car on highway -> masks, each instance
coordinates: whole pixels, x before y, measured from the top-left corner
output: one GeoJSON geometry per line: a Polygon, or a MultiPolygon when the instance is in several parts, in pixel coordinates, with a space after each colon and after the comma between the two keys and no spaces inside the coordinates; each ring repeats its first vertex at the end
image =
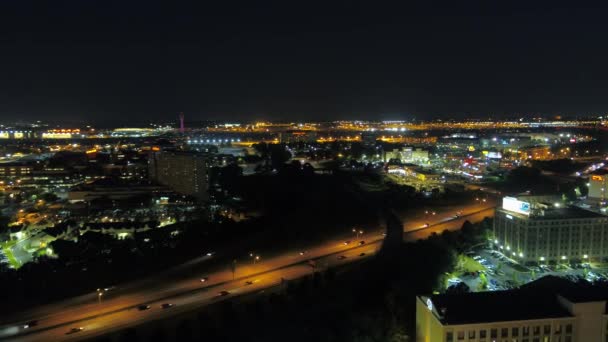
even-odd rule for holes
{"type": "Polygon", "coordinates": [[[431,225],[429,223],[425,223],[423,226],[423,228],[427,228],[431,225]]]}
{"type": "Polygon", "coordinates": [[[361,257],[362,257],[366,255],[367,254],[363,252],[358,255],[361,257]]]}
{"type": "Polygon", "coordinates": [[[31,321],[30,321],[24,324],[23,327],[25,329],[27,329],[38,325],[38,321],[37,320],[33,320],[31,321]]]}
{"type": "Polygon", "coordinates": [[[141,304],[143,305],[140,305],[137,307],[139,311],[144,311],[150,309],[150,305],[145,304],[141,304]]]}
{"type": "Polygon", "coordinates": [[[366,242],[362,240],[361,242],[360,240],[358,244],[360,245],[364,245],[365,243],[366,242]]]}
{"type": "Polygon", "coordinates": [[[162,309],[166,309],[170,308],[174,306],[174,304],[170,303],[163,303],[161,306],[162,309]]]}
{"type": "Polygon", "coordinates": [[[84,328],[82,327],[76,327],[78,328],[73,328],[69,330],[66,334],[67,335],[68,335],[80,332],[84,330],[84,328]]]}
{"type": "Polygon", "coordinates": [[[225,291],[220,291],[218,294],[219,297],[222,297],[227,296],[231,293],[228,291],[223,290],[225,291]]]}
{"type": "Polygon", "coordinates": [[[302,251],[298,253],[300,254],[298,255],[302,256],[306,254],[306,252],[304,251],[302,251]]]}
{"type": "Polygon", "coordinates": [[[341,254],[338,258],[338,260],[341,260],[346,259],[346,256],[342,255],[341,254]]]}
{"type": "Polygon", "coordinates": [[[216,253],[214,252],[208,252],[207,251],[206,256],[212,256],[216,253]]]}
{"type": "Polygon", "coordinates": [[[254,284],[253,283],[253,281],[246,281],[245,284],[247,286],[254,284]]]}
{"type": "Polygon", "coordinates": [[[348,240],[344,242],[343,245],[348,245],[352,242],[349,240],[348,240]]]}
{"type": "Polygon", "coordinates": [[[204,282],[203,283],[209,280],[209,277],[202,277],[200,280],[200,282],[204,282]]]}

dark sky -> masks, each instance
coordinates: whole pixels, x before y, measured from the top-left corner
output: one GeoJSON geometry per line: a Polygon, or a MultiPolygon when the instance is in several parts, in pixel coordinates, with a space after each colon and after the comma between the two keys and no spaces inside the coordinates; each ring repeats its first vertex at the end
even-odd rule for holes
{"type": "Polygon", "coordinates": [[[604,113],[608,108],[608,13],[606,5],[590,6],[578,2],[502,1],[394,1],[234,1],[200,1],[198,5],[174,5],[152,1],[45,1],[5,0],[0,3],[0,120],[37,119],[131,120],[171,118],[183,110],[189,119],[251,120],[256,119],[399,119],[441,117],[484,117],[490,115],[535,114],[575,114],[604,113]]]}

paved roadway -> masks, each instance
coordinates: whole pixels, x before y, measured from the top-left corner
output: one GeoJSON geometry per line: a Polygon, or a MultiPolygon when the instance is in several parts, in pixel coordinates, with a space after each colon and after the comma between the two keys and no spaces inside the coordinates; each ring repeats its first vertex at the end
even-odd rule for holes
{"type": "MultiPolygon", "coordinates": [[[[94,337],[153,320],[197,309],[214,302],[238,295],[255,292],[279,284],[282,278],[289,280],[310,274],[312,269],[307,260],[315,260],[318,269],[336,266],[371,256],[379,249],[383,236],[383,231],[373,230],[357,238],[351,234],[352,242],[345,246],[345,239],[335,239],[308,250],[301,256],[298,251],[289,251],[255,264],[241,264],[237,266],[235,279],[227,266],[208,270],[205,275],[197,271],[213,258],[205,256],[146,279],[119,286],[104,293],[99,301],[96,292],[72,298],[0,319],[0,339],[19,341],[68,341],[94,337]],[[38,325],[28,329],[23,329],[23,323],[38,319],[38,325]],[[69,335],[65,334],[73,327],[84,327],[83,331],[69,335]],[[151,305],[150,310],[140,311],[136,308],[141,304],[151,305]],[[160,308],[161,303],[174,303],[174,307],[167,309],[160,308]],[[219,291],[230,291],[229,295],[222,297],[218,296],[219,291]],[[201,283],[199,278],[204,275],[209,277],[207,282],[201,283]],[[360,240],[366,241],[365,245],[357,245],[360,240]],[[252,285],[246,285],[245,281],[253,281],[252,285]],[[340,255],[347,257],[339,260],[340,255]]],[[[458,229],[465,220],[478,221],[491,212],[486,209],[494,204],[489,202],[485,203],[480,202],[467,206],[457,206],[428,218],[425,214],[413,215],[404,228],[406,239],[418,239],[446,229],[458,229]],[[461,218],[453,219],[457,211],[461,211],[461,218]],[[429,227],[424,227],[425,223],[429,223],[429,227]]]]}

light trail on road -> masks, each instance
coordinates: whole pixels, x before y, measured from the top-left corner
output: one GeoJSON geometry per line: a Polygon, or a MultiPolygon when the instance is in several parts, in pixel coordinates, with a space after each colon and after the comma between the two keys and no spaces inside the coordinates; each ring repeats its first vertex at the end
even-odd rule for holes
{"type": "MultiPolygon", "coordinates": [[[[122,285],[108,292],[99,303],[96,292],[86,295],[78,296],[55,303],[12,315],[3,319],[0,328],[0,339],[19,341],[56,341],[85,339],[114,332],[127,327],[136,326],[149,321],[171,317],[185,312],[197,310],[207,305],[245,294],[252,294],[277,285],[282,279],[289,280],[312,274],[312,269],[308,262],[314,259],[318,270],[342,265],[364,259],[375,254],[380,247],[384,237],[383,232],[377,229],[362,233],[359,237],[351,236],[339,239],[333,239],[308,250],[303,256],[297,251],[287,251],[275,257],[264,259],[257,263],[239,264],[234,279],[232,273],[228,267],[184,279],[174,280],[172,272],[166,271],[145,279],[122,285]],[[23,324],[37,319],[38,325],[24,330],[23,324]],[[139,311],[136,306],[146,304],[151,306],[150,310],[139,311]],[[71,328],[82,327],[82,331],[71,334],[66,334],[71,328]],[[166,309],[159,307],[164,303],[173,303],[173,307],[166,309]],[[219,291],[229,291],[230,295],[218,297],[219,291]],[[203,275],[210,278],[203,283],[199,280],[203,275]],[[253,281],[252,285],[246,285],[245,281],[253,281]],[[364,245],[359,245],[359,241],[365,241],[364,245]],[[345,245],[347,240],[352,242],[345,245]]],[[[486,207],[482,207],[479,202],[472,205],[453,207],[436,215],[428,228],[420,229],[426,218],[417,218],[408,222],[403,229],[407,241],[408,237],[422,238],[441,229],[459,229],[465,220],[475,221],[483,219],[493,208],[486,208],[491,203],[483,203],[486,207]],[[459,218],[453,219],[456,211],[463,213],[459,218]]],[[[190,272],[194,267],[198,267],[212,257],[202,257],[175,267],[180,272],[190,272]]]]}

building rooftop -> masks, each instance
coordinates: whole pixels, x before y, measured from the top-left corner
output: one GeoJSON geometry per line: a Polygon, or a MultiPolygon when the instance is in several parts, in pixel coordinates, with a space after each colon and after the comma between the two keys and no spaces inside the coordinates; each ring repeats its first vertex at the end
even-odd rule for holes
{"type": "Polygon", "coordinates": [[[571,313],[560,303],[558,297],[562,297],[573,303],[578,303],[604,301],[608,299],[608,285],[594,285],[587,283],[574,283],[566,279],[554,276],[546,276],[523,286],[518,289],[505,291],[483,292],[459,294],[445,294],[435,295],[431,297],[433,305],[439,316],[438,319],[445,325],[452,325],[495,322],[572,317],[571,313]],[[481,308],[501,308],[496,310],[486,310],[481,308]]]}
{"type": "Polygon", "coordinates": [[[543,210],[541,215],[539,210],[534,210],[532,214],[529,216],[501,208],[497,209],[507,213],[513,216],[525,219],[538,220],[574,219],[595,218],[608,218],[608,216],[595,212],[581,208],[572,206],[560,208],[551,208],[543,210]]]}
{"type": "Polygon", "coordinates": [[[452,325],[510,321],[570,317],[572,316],[564,307],[560,305],[556,295],[549,293],[542,293],[532,296],[522,291],[513,290],[509,291],[482,292],[463,294],[445,294],[432,297],[433,305],[442,316],[437,318],[445,325],[452,325]],[[495,308],[487,310],[483,308],[495,308]]]}
{"type": "Polygon", "coordinates": [[[536,215],[531,218],[535,219],[572,219],[589,218],[593,218],[606,217],[606,216],[598,213],[583,209],[582,208],[569,206],[570,207],[558,208],[552,208],[544,211],[544,215],[542,216],[536,215]]]}
{"type": "Polygon", "coordinates": [[[608,288],[606,284],[602,285],[593,285],[587,282],[579,282],[575,283],[563,278],[555,276],[545,276],[531,283],[522,286],[520,290],[527,292],[532,291],[533,293],[541,291],[549,293],[559,294],[561,296],[574,303],[581,303],[608,300],[608,288]]]}

